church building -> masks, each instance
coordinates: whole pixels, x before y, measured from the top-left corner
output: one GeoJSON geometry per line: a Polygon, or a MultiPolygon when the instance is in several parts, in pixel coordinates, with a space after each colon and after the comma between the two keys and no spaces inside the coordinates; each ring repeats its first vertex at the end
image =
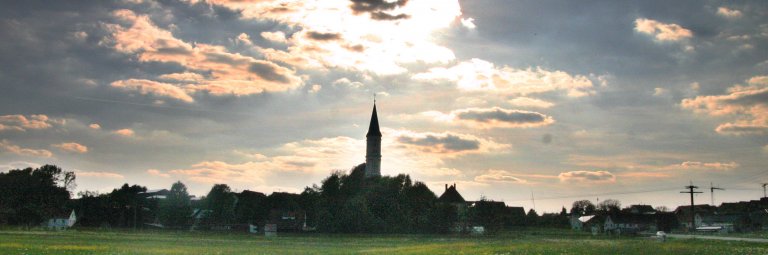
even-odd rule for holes
{"type": "Polygon", "coordinates": [[[365,175],[366,177],[381,176],[381,141],[382,135],[380,131],[375,102],[374,101],[374,105],[368,131],[366,137],[367,142],[366,151],[366,164],[365,175]]]}

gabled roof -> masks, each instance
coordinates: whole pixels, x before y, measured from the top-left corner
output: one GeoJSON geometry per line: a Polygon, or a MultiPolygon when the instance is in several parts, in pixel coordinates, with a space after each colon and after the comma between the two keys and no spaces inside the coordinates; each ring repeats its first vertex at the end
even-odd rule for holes
{"type": "Polygon", "coordinates": [[[369,126],[368,132],[365,137],[370,137],[372,136],[377,137],[381,137],[382,135],[380,131],[380,129],[377,116],[376,105],[374,104],[373,110],[369,126]]]}
{"type": "Polygon", "coordinates": [[[456,189],[456,185],[455,184],[450,186],[446,185],[446,189],[445,191],[438,199],[439,202],[450,203],[464,203],[466,202],[456,189]]]}
{"type": "Polygon", "coordinates": [[[655,213],[656,211],[652,206],[648,205],[631,205],[630,208],[630,212],[634,213],[643,214],[655,213]]]}

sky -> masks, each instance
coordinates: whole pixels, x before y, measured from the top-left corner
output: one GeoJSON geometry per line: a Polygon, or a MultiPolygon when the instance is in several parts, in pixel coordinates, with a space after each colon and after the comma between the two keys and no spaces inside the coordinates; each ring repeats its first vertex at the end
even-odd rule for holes
{"type": "Polygon", "coordinates": [[[193,195],[205,195],[215,183],[226,183],[235,190],[298,192],[321,181],[334,171],[347,171],[365,160],[365,136],[375,96],[382,133],[382,175],[406,174],[427,184],[439,197],[446,184],[455,184],[466,200],[492,199],[540,211],[555,212],[577,200],[619,199],[625,206],[642,203],[672,208],[689,203],[689,196],[678,192],[691,183],[702,187],[695,203],[711,203],[710,184],[726,189],[714,191],[715,204],[761,198],[768,175],[768,6],[765,1],[672,1],[336,0],[210,0],[34,1],[5,2],[0,15],[0,171],[52,163],[77,174],[77,190],[108,192],[124,183],[145,185],[150,189],[169,188],[174,181],[184,181],[193,195]]]}

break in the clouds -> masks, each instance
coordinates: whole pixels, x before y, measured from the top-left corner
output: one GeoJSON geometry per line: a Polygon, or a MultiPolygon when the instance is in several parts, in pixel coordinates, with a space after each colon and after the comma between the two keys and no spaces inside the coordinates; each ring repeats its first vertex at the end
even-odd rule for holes
{"type": "Polygon", "coordinates": [[[694,98],[684,99],[681,104],[683,108],[690,109],[702,113],[715,116],[725,116],[733,118],[733,121],[723,123],[716,127],[716,131],[721,134],[736,135],[763,135],[768,133],[768,76],[754,76],[745,81],[747,85],[736,85],[727,89],[726,94],[716,95],[698,96],[694,98]]]}
{"type": "Polygon", "coordinates": [[[286,64],[302,69],[339,69],[369,72],[381,75],[392,75],[407,72],[406,64],[421,62],[430,63],[446,63],[456,58],[453,51],[437,44],[432,39],[432,34],[435,30],[450,27],[461,14],[458,1],[403,1],[399,2],[379,1],[262,1],[251,3],[236,1],[206,1],[207,3],[238,11],[244,19],[279,21],[299,31],[267,31],[262,36],[274,41],[283,41],[281,34],[286,36],[287,49],[269,48],[256,49],[269,60],[286,64]]]}
{"type": "Polygon", "coordinates": [[[593,82],[584,75],[573,75],[563,71],[551,71],[540,67],[534,68],[519,69],[506,66],[496,67],[493,63],[480,59],[475,58],[468,61],[463,61],[451,67],[434,67],[426,72],[415,74],[413,80],[435,83],[442,81],[454,82],[458,89],[466,91],[484,91],[492,94],[515,95],[525,95],[555,91],[565,91],[569,97],[581,97],[593,93],[593,82]]]}

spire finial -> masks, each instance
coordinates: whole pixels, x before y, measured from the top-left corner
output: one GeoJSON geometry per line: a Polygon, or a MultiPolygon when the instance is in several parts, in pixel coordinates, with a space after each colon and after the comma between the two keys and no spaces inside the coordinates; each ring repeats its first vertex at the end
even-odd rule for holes
{"type": "Polygon", "coordinates": [[[374,105],[376,102],[376,93],[375,92],[373,93],[374,105]]]}

